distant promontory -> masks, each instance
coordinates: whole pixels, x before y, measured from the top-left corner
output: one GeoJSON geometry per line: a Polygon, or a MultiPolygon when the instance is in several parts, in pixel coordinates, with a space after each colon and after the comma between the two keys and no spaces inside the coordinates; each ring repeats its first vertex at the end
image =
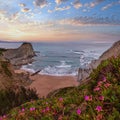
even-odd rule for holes
{"type": "Polygon", "coordinates": [[[13,49],[7,49],[3,52],[3,56],[4,58],[9,60],[11,64],[15,67],[19,67],[19,66],[33,62],[33,58],[35,55],[35,53],[31,44],[32,43],[28,43],[26,42],[22,44],[19,48],[13,49]]]}

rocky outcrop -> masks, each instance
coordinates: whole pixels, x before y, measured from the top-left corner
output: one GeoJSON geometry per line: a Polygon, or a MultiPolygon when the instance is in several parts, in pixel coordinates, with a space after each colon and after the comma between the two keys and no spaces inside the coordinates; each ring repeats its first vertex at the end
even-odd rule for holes
{"type": "Polygon", "coordinates": [[[113,46],[103,53],[99,58],[100,59],[94,60],[88,65],[88,68],[84,69],[79,69],[78,72],[78,81],[84,80],[84,79],[88,78],[93,69],[97,68],[97,67],[102,61],[107,59],[113,56],[120,56],[120,41],[118,41],[114,43],[113,46]]]}
{"type": "Polygon", "coordinates": [[[19,48],[15,49],[8,49],[4,52],[3,53],[3,57],[11,61],[9,62],[15,67],[19,67],[19,66],[33,62],[33,59],[32,59],[35,55],[35,53],[31,44],[29,43],[23,43],[19,48]]]}
{"type": "Polygon", "coordinates": [[[78,81],[80,81],[86,79],[88,77],[89,77],[90,74],[92,70],[91,68],[86,68],[82,69],[84,68],[79,68],[78,73],[78,79],[77,77],[78,81]]]}

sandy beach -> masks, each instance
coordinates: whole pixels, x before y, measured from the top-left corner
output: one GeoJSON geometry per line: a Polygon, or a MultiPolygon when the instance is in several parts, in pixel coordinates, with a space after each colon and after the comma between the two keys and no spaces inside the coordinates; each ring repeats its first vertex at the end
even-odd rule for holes
{"type": "MultiPolygon", "coordinates": [[[[57,76],[43,75],[37,74],[33,76],[32,77],[30,72],[29,74],[31,75],[29,75],[31,80],[33,80],[32,84],[28,87],[33,88],[35,88],[36,89],[38,94],[39,94],[39,97],[43,97],[43,96],[45,97],[51,92],[58,89],[72,86],[76,86],[80,84],[76,81],[76,77],[72,76],[57,76]]],[[[19,73],[23,72],[25,73],[29,73],[23,70],[17,70],[14,72],[19,73]]]]}

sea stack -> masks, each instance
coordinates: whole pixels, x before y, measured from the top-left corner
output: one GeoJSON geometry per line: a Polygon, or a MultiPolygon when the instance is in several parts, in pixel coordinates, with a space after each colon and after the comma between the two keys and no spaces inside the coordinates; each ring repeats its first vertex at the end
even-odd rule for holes
{"type": "Polygon", "coordinates": [[[32,43],[26,43],[26,42],[22,44],[19,48],[15,49],[8,49],[4,52],[3,53],[3,57],[9,60],[11,64],[15,67],[19,67],[19,66],[33,62],[33,58],[35,55],[35,53],[31,44],[32,43]]]}

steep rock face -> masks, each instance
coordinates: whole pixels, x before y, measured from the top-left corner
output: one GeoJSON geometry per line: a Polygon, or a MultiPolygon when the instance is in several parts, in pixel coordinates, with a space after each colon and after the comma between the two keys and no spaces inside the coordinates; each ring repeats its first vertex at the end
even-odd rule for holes
{"type": "Polygon", "coordinates": [[[89,64],[87,69],[79,69],[78,72],[78,81],[84,80],[84,79],[88,78],[93,69],[97,68],[97,67],[102,61],[107,59],[113,56],[120,56],[120,40],[116,42],[111,46],[113,47],[110,48],[102,54],[99,58],[100,59],[94,60],[89,64]]]}
{"type": "Polygon", "coordinates": [[[102,61],[107,59],[113,56],[120,56],[120,41],[118,41],[114,43],[111,48],[110,48],[101,55],[98,60],[91,61],[93,62],[89,65],[93,68],[96,68],[101,62],[102,61]]]}
{"type": "Polygon", "coordinates": [[[4,58],[8,59],[9,61],[10,59],[11,64],[15,66],[20,66],[26,64],[27,64],[33,61],[32,57],[36,56],[35,55],[35,53],[31,44],[29,43],[23,43],[19,48],[15,49],[8,49],[4,52],[3,53],[4,58]]]}

